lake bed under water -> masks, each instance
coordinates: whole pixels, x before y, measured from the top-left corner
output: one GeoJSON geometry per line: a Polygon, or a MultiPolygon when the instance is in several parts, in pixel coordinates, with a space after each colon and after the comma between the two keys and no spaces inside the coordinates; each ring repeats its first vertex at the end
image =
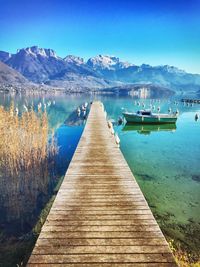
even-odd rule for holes
{"type": "MultiPolygon", "coordinates": [[[[165,114],[170,106],[173,111],[179,110],[180,114],[175,127],[168,127],[150,126],[142,127],[138,126],[116,125],[115,130],[118,134],[121,141],[120,148],[144,194],[152,211],[165,235],[176,240],[180,240],[188,249],[198,255],[200,248],[200,239],[199,235],[200,231],[200,121],[195,121],[195,114],[200,112],[200,105],[196,104],[192,106],[185,105],[177,99],[173,99],[151,100],[133,99],[132,97],[96,96],[95,98],[101,100],[104,104],[108,118],[117,121],[124,110],[135,111],[142,108],[136,102],[144,103],[146,109],[151,104],[155,105],[155,110],[159,106],[165,114]]],[[[95,96],[79,95],[72,95],[20,96],[0,95],[0,105],[9,106],[12,101],[22,110],[24,105],[37,107],[38,103],[45,104],[51,129],[54,129],[58,140],[59,152],[57,160],[60,176],[64,175],[72,157],[84,127],[84,121],[76,124],[76,120],[71,122],[72,114],[84,101],[91,102],[95,96]]],[[[18,212],[13,211],[13,216],[3,216],[0,221],[0,230],[3,234],[8,219],[11,229],[13,225],[12,236],[18,236],[29,233],[36,222],[39,214],[51,197],[53,190],[47,189],[49,186],[49,181],[41,187],[37,187],[36,197],[31,200],[34,202],[27,206],[24,202],[16,203],[12,208],[18,212]],[[23,227],[20,231],[16,224],[20,224],[20,216],[25,216],[30,213],[35,214],[27,218],[27,227],[23,227]],[[39,201],[44,190],[46,186],[45,196],[41,204],[39,201]]],[[[7,203],[11,203],[12,191],[21,190],[22,195],[27,193],[22,191],[24,187],[11,188],[14,184],[9,187],[7,194],[7,203]]],[[[12,213],[12,209],[8,205],[4,205],[0,195],[0,208],[1,214],[5,214],[12,213]]],[[[6,242],[7,235],[5,233],[0,240],[0,250],[6,242]]],[[[0,191],[5,193],[5,184],[0,179],[0,191]]],[[[36,185],[30,181],[29,188],[36,185]]],[[[0,251],[0,259],[4,258],[0,251]]],[[[22,254],[19,259],[23,259],[23,251],[22,254]]],[[[7,266],[11,266],[8,262],[7,266]]]]}

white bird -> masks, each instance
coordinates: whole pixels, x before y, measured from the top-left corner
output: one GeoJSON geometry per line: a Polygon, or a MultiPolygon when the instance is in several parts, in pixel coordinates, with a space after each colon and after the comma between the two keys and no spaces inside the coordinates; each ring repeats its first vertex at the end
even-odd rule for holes
{"type": "Polygon", "coordinates": [[[120,143],[120,139],[117,133],[115,135],[115,140],[117,145],[121,144],[120,143]]]}
{"type": "Polygon", "coordinates": [[[23,106],[26,112],[28,112],[28,109],[25,104],[23,106]]]}
{"type": "Polygon", "coordinates": [[[38,105],[38,110],[39,112],[42,106],[41,101],[38,105]]]}
{"type": "Polygon", "coordinates": [[[15,112],[17,116],[19,113],[18,107],[16,107],[15,112]]]}
{"type": "Polygon", "coordinates": [[[113,136],[115,132],[114,131],[113,127],[111,127],[111,133],[113,136]]]}

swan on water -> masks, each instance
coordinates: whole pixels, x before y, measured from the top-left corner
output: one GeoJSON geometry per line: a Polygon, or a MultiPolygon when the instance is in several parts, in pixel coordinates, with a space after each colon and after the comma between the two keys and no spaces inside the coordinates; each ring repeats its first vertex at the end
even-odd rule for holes
{"type": "Polygon", "coordinates": [[[177,115],[179,115],[179,110],[177,109],[175,113],[177,115]]]}
{"type": "Polygon", "coordinates": [[[81,111],[79,107],[77,108],[77,112],[79,115],[81,111]]]}
{"type": "Polygon", "coordinates": [[[17,116],[19,113],[18,107],[16,107],[15,112],[17,116]]]}
{"type": "Polygon", "coordinates": [[[28,109],[24,103],[23,108],[24,108],[27,113],[28,111],[28,109]]]}

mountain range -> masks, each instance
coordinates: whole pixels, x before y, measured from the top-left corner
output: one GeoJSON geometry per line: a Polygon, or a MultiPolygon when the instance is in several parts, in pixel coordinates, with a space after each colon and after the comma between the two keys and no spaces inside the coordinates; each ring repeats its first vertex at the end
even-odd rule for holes
{"type": "Polygon", "coordinates": [[[107,88],[130,88],[136,84],[160,87],[171,89],[175,91],[196,91],[200,90],[200,74],[191,74],[172,66],[164,65],[155,67],[145,64],[139,66],[127,62],[123,62],[117,57],[105,55],[100,55],[90,58],[85,62],[83,58],[72,55],[69,55],[63,58],[59,57],[54,50],[50,49],[39,48],[38,45],[26,48],[20,49],[14,54],[9,53],[4,51],[0,51],[0,85],[5,84],[26,84],[30,81],[32,84],[47,85],[48,87],[61,88],[67,91],[77,91],[104,90],[107,88]]]}

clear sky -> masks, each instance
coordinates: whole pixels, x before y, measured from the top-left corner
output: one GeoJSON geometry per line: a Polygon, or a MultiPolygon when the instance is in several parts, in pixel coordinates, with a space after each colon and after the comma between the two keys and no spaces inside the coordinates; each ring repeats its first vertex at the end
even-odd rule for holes
{"type": "Polygon", "coordinates": [[[117,0],[49,0],[28,0],[0,0],[0,50],[2,50],[14,53],[19,48],[37,45],[41,47],[54,49],[59,56],[63,57],[69,54],[80,56],[86,59],[97,54],[102,54],[115,55],[126,61],[137,64],[147,63],[153,65],[167,64],[176,66],[193,73],[200,73],[200,0],[117,0]]]}

